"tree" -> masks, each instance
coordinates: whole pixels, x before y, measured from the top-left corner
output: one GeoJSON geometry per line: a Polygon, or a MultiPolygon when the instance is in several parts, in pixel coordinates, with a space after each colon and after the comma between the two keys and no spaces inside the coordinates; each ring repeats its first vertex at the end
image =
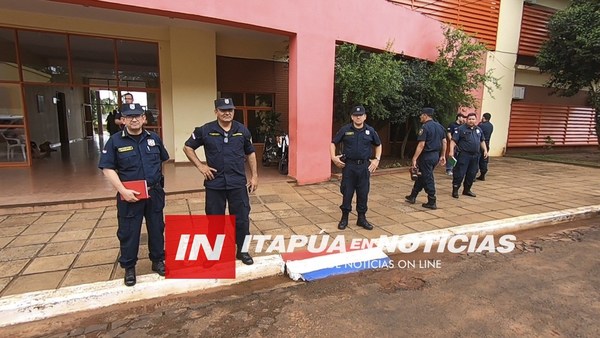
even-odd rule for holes
{"type": "Polygon", "coordinates": [[[546,73],[551,76],[545,86],[555,89],[552,93],[564,96],[572,96],[584,89],[588,90],[590,104],[595,110],[595,123],[596,135],[600,136],[600,24],[600,2],[596,0],[573,0],[566,9],[556,12],[551,18],[548,25],[549,38],[542,46],[536,58],[536,64],[542,73],[546,73]]]}
{"type": "MultiPolygon", "coordinates": [[[[337,47],[336,54],[334,99],[335,115],[338,120],[346,120],[350,109],[354,105],[363,104],[369,112],[369,116],[377,120],[400,124],[406,122],[412,127],[423,107],[429,106],[435,108],[441,123],[446,124],[453,118],[460,107],[476,107],[476,100],[471,92],[483,85],[489,92],[494,88],[499,88],[498,80],[490,74],[493,71],[483,72],[484,59],[486,47],[459,29],[448,27],[444,30],[445,41],[438,49],[438,57],[434,63],[421,60],[405,60],[404,56],[391,53],[392,46],[388,44],[386,52],[377,53],[364,51],[351,44],[343,44],[337,47]]],[[[410,129],[418,130],[410,127],[406,132],[400,156],[404,157],[406,143],[410,129]]]]}
{"type": "Polygon", "coordinates": [[[430,82],[430,65],[427,61],[419,60],[410,60],[406,62],[406,66],[403,70],[402,78],[404,83],[397,100],[389,103],[393,112],[390,118],[390,122],[395,124],[396,128],[400,128],[402,123],[406,122],[406,126],[400,152],[400,158],[405,158],[406,148],[411,130],[418,131],[418,117],[423,107],[429,106],[433,88],[430,82]]]}
{"type": "Polygon", "coordinates": [[[387,120],[392,114],[388,102],[396,100],[402,87],[402,71],[403,62],[395,58],[395,54],[388,51],[381,53],[371,53],[360,49],[355,45],[346,43],[338,46],[336,51],[335,70],[334,105],[336,120],[347,120],[350,109],[355,105],[362,105],[366,107],[370,117],[380,120],[387,120]]]}
{"type": "Polygon", "coordinates": [[[430,71],[430,83],[433,88],[430,104],[438,113],[438,119],[444,124],[449,123],[457,113],[460,107],[476,107],[477,103],[472,91],[483,85],[491,95],[492,90],[500,88],[497,78],[492,76],[492,70],[482,72],[484,65],[485,55],[487,51],[485,45],[477,41],[461,30],[447,26],[444,31],[445,40],[442,46],[438,47],[438,56],[430,71]]]}

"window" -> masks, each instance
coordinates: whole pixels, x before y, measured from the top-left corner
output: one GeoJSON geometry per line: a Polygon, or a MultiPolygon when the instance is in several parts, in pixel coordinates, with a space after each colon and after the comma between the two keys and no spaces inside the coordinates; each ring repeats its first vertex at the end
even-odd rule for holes
{"type": "Polygon", "coordinates": [[[0,81],[19,81],[20,79],[18,71],[15,42],[15,31],[11,29],[0,29],[0,50],[3,50],[0,54],[0,81]]]}
{"type": "Polygon", "coordinates": [[[273,111],[275,100],[275,94],[271,93],[246,93],[222,92],[220,97],[227,97],[232,98],[236,107],[234,119],[245,125],[251,133],[254,143],[262,143],[267,135],[269,129],[277,130],[278,126],[279,121],[277,121],[275,125],[265,123],[265,115],[273,111]]]}

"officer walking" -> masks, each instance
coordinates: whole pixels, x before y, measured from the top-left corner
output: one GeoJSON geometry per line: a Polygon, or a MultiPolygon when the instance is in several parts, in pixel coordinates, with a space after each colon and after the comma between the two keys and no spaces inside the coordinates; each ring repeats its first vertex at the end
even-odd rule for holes
{"type": "MultiPolygon", "coordinates": [[[[493,131],[493,126],[490,121],[491,117],[491,114],[486,112],[482,116],[481,122],[478,125],[482,131],[485,138],[486,147],[489,152],[490,146],[490,142],[493,131]]],[[[479,159],[479,166],[480,176],[476,179],[481,181],[485,181],[485,176],[488,171],[488,167],[489,157],[484,158],[483,153],[479,159]]]]}
{"type": "Polygon", "coordinates": [[[163,276],[165,275],[164,255],[164,226],[163,209],[165,205],[164,178],[162,172],[162,162],[167,161],[169,156],[159,136],[153,132],[144,129],[145,116],[143,110],[139,104],[125,104],[121,112],[121,119],[124,126],[123,130],[111,136],[103,149],[98,166],[111,183],[118,190],[117,203],[118,229],[117,236],[120,242],[120,253],[119,264],[125,269],[124,284],[132,287],[136,282],[136,276],[135,267],[137,262],[142,219],[145,218],[148,235],[149,258],[152,262],[152,270],[163,276]],[[138,195],[143,192],[127,189],[122,182],[145,180],[148,188],[149,199],[137,199],[138,195]]]}
{"type": "Polygon", "coordinates": [[[437,209],[435,184],[434,175],[434,170],[437,164],[444,165],[446,161],[445,156],[447,144],[445,128],[437,122],[431,119],[435,112],[433,108],[423,108],[420,116],[420,120],[422,126],[418,133],[417,139],[418,143],[415,153],[412,159],[412,167],[420,170],[421,174],[414,183],[412,190],[410,195],[405,196],[406,201],[412,204],[416,203],[416,198],[420,191],[424,189],[427,194],[428,202],[422,204],[422,208],[437,209]]]}
{"type": "Polygon", "coordinates": [[[351,203],[355,190],[357,195],[356,208],[358,214],[357,225],[369,230],[374,228],[366,219],[368,195],[370,186],[370,174],[376,170],[380,162],[382,150],[381,141],[376,131],[370,126],[365,123],[367,116],[365,108],[361,106],[355,106],[351,112],[352,123],[343,126],[334,137],[330,146],[330,154],[332,162],[338,167],[343,169],[340,190],[343,195],[343,199],[341,207],[342,216],[337,228],[342,230],[347,227],[349,214],[352,209],[351,203]],[[343,143],[343,155],[335,155],[336,147],[338,143],[343,143]],[[373,144],[375,147],[375,158],[370,161],[373,144]]]}
{"type": "Polygon", "coordinates": [[[232,98],[220,98],[215,101],[215,114],[217,119],[202,126],[195,128],[190,138],[185,142],[184,151],[187,157],[198,169],[204,177],[204,183],[206,190],[206,196],[205,209],[206,215],[225,215],[225,208],[228,203],[230,215],[235,215],[236,229],[237,259],[248,265],[253,264],[253,259],[248,253],[241,251],[246,235],[249,235],[249,221],[250,205],[248,193],[256,190],[258,186],[258,178],[256,157],[249,130],[242,124],[234,120],[234,104],[232,98]],[[201,162],[195,152],[200,146],[204,146],[206,164],[201,162]],[[245,158],[247,158],[251,173],[251,177],[248,184],[245,172],[245,158]]]}
{"type": "Polygon", "coordinates": [[[463,185],[463,195],[477,197],[471,190],[478,168],[479,158],[481,149],[484,159],[488,157],[487,149],[483,132],[479,127],[475,125],[476,117],[476,113],[468,113],[466,124],[462,125],[454,132],[450,148],[449,155],[453,156],[455,152],[455,148],[458,147],[460,151],[454,171],[452,197],[459,198],[458,191],[462,182],[463,185]]]}

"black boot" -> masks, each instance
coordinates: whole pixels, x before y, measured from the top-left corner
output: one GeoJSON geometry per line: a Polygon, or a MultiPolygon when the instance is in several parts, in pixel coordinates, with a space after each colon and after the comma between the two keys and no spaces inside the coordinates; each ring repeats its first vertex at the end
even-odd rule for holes
{"type": "Polygon", "coordinates": [[[471,191],[471,189],[472,185],[464,185],[462,195],[464,195],[472,197],[476,197],[476,194],[471,191]]]}
{"type": "Polygon", "coordinates": [[[452,197],[455,198],[459,198],[459,196],[458,191],[459,187],[454,187],[453,185],[452,193],[452,197]]]}
{"type": "Polygon", "coordinates": [[[462,194],[468,196],[472,197],[476,197],[476,194],[474,193],[469,189],[470,190],[464,189],[466,190],[463,190],[462,194]]]}
{"type": "Polygon", "coordinates": [[[358,216],[357,223],[356,223],[357,225],[362,227],[367,230],[372,230],[373,228],[373,226],[367,221],[365,213],[359,213],[358,216]]]}
{"type": "Polygon", "coordinates": [[[428,196],[428,202],[422,204],[422,207],[432,209],[434,210],[437,209],[436,203],[436,199],[437,198],[428,196]]]}
{"type": "Polygon", "coordinates": [[[343,230],[347,227],[348,223],[348,220],[349,212],[343,211],[342,216],[339,223],[338,224],[338,229],[343,230]]]}
{"type": "Polygon", "coordinates": [[[481,173],[479,177],[476,178],[476,179],[481,181],[485,181],[485,175],[486,175],[485,173],[481,173]]]}
{"type": "Polygon", "coordinates": [[[124,284],[127,286],[134,286],[136,283],[136,274],[135,267],[130,267],[132,268],[126,268],[125,271],[124,280],[124,284]]]}
{"type": "Polygon", "coordinates": [[[416,194],[412,194],[412,192],[410,195],[406,195],[405,198],[406,201],[411,204],[415,204],[416,202],[416,194]]]}

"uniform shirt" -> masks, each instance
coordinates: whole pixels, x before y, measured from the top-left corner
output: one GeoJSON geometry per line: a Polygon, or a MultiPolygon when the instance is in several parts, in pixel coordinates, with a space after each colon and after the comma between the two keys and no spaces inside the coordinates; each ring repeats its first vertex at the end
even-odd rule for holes
{"type": "Polygon", "coordinates": [[[489,144],[493,130],[493,125],[488,121],[484,122],[482,122],[478,125],[482,131],[485,138],[485,142],[487,147],[489,148],[489,144]]]}
{"type": "Polygon", "coordinates": [[[205,187],[216,190],[227,190],[245,187],[247,183],[244,164],[246,155],[256,152],[251,141],[251,135],[248,129],[242,124],[234,120],[231,128],[227,133],[222,129],[216,120],[195,129],[190,137],[184,144],[194,150],[203,145],[208,166],[217,170],[214,174],[214,179],[204,181],[205,187]]]}
{"type": "Polygon", "coordinates": [[[485,141],[484,135],[482,131],[478,126],[473,126],[471,129],[467,124],[463,124],[456,130],[452,136],[452,138],[458,146],[461,152],[465,152],[473,154],[475,153],[479,153],[481,148],[481,141],[485,141]]]}
{"type": "Polygon", "coordinates": [[[451,135],[453,135],[455,130],[462,125],[460,124],[455,121],[448,126],[447,131],[451,135]]]}
{"type": "Polygon", "coordinates": [[[164,146],[159,136],[155,133],[150,131],[144,130],[137,140],[132,136],[127,133],[127,129],[123,129],[122,131],[112,135],[107,142],[102,152],[98,167],[101,169],[107,168],[116,170],[121,181],[146,180],[148,187],[158,184],[162,184],[163,178],[161,166],[163,162],[169,159],[169,155],[164,146]]]}
{"type": "Polygon", "coordinates": [[[418,133],[417,141],[425,141],[423,152],[440,152],[442,148],[442,142],[446,137],[446,133],[443,126],[437,122],[432,120],[428,120],[430,121],[425,122],[421,128],[418,133]]]}
{"type": "Polygon", "coordinates": [[[365,123],[362,129],[357,129],[350,123],[342,127],[333,138],[332,143],[337,144],[343,141],[343,153],[348,159],[355,160],[366,160],[370,158],[372,154],[372,145],[378,146],[381,145],[381,141],[376,131],[370,126],[365,123]]]}

